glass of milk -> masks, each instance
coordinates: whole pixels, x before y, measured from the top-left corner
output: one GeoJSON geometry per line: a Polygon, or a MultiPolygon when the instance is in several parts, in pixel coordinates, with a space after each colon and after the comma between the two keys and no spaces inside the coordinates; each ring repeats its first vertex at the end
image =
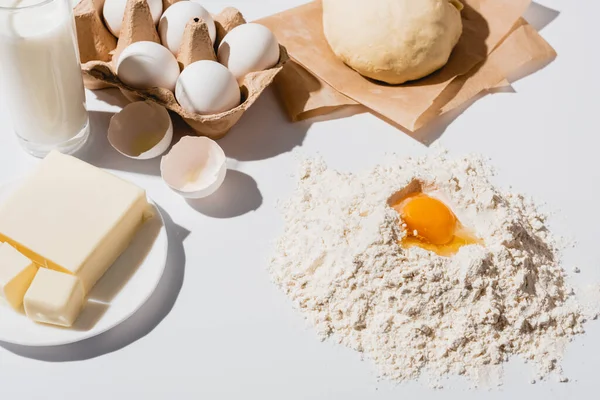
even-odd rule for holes
{"type": "Polygon", "coordinates": [[[85,104],[85,94],[82,77],[72,7],[72,0],[0,0],[0,79],[2,79],[2,95],[10,113],[14,129],[20,143],[29,153],[42,158],[50,151],[55,149],[64,153],[73,153],[83,146],[89,135],[89,119],[85,104]]]}

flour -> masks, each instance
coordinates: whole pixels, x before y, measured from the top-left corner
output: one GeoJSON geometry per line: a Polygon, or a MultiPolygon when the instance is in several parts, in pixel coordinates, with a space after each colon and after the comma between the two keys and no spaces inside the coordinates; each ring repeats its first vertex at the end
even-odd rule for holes
{"type": "Polygon", "coordinates": [[[270,264],[270,272],[274,281],[289,297],[323,339],[330,339],[360,352],[375,363],[382,377],[397,381],[417,379],[425,372],[431,377],[459,374],[478,384],[498,373],[498,368],[514,354],[534,364],[539,378],[553,371],[563,380],[560,361],[564,345],[583,330],[584,316],[565,280],[565,274],[560,265],[558,242],[547,228],[545,216],[532,201],[521,195],[502,191],[489,182],[493,172],[482,159],[475,156],[452,160],[443,152],[418,159],[393,159],[363,174],[341,173],[328,168],[321,159],[305,160],[301,166],[299,186],[292,198],[282,205],[285,227],[270,264]],[[414,188],[430,193],[449,204],[461,222],[483,239],[484,245],[465,246],[453,257],[442,257],[417,247],[405,249],[399,243],[406,235],[398,214],[387,204],[390,199],[414,188]]]}

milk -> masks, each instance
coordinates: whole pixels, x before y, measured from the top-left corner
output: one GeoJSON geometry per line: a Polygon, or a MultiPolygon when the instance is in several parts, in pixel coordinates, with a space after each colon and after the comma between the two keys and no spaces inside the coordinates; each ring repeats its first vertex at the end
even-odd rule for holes
{"type": "MultiPolygon", "coordinates": [[[[3,80],[3,95],[10,110],[15,131],[26,147],[28,143],[49,150],[83,135],[87,135],[88,115],[85,106],[85,97],[75,34],[70,0],[50,0],[35,7],[9,11],[0,8],[0,69],[3,80]]],[[[0,0],[0,7],[6,6],[19,7],[40,3],[40,0],[0,0]]]]}

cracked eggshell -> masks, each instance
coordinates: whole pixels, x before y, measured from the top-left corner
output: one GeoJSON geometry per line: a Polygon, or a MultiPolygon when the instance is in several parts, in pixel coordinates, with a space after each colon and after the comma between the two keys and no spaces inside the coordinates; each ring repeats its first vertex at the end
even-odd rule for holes
{"type": "MultiPolygon", "coordinates": [[[[103,17],[107,27],[114,36],[118,38],[122,27],[124,15],[128,0],[105,0],[102,11],[103,17]]],[[[150,9],[153,21],[155,25],[158,24],[160,18],[163,12],[163,4],[162,0],[146,0],[150,9]]]]}
{"type": "Polygon", "coordinates": [[[176,56],[181,46],[186,26],[193,18],[201,18],[206,23],[209,30],[209,35],[214,45],[216,38],[216,27],[213,19],[210,13],[203,7],[197,3],[189,1],[179,1],[168,8],[160,18],[158,30],[162,44],[167,48],[176,56]]]}
{"type": "Polygon", "coordinates": [[[173,136],[173,125],[168,111],[163,107],[155,103],[147,101],[141,101],[129,104],[111,118],[108,133],[108,139],[113,148],[123,155],[133,159],[144,160],[154,158],[163,154],[171,144],[173,136]]]}
{"type": "Polygon", "coordinates": [[[225,153],[216,142],[206,137],[194,137],[188,136],[182,138],[161,161],[161,175],[166,184],[177,193],[188,199],[198,199],[207,197],[217,191],[224,181],[227,170],[225,153]]]}

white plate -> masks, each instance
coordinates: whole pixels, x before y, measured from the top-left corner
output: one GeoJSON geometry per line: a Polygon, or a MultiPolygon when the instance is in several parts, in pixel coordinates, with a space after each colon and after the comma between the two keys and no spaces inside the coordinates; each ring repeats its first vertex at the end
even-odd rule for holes
{"type": "MultiPolygon", "coordinates": [[[[54,346],[72,343],[96,336],[118,325],[134,314],[149,298],[157,286],[163,274],[166,265],[168,242],[163,219],[156,205],[150,200],[155,217],[145,222],[129,247],[119,258],[96,285],[88,297],[87,304],[73,327],[69,329],[34,323],[24,315],[16,312],[5,304],[0,303],[0,341],[27,346],[54,346]]],[[[0,201],[4,200],[17,186],[18,181],[0,187],[0,201]]]]}

